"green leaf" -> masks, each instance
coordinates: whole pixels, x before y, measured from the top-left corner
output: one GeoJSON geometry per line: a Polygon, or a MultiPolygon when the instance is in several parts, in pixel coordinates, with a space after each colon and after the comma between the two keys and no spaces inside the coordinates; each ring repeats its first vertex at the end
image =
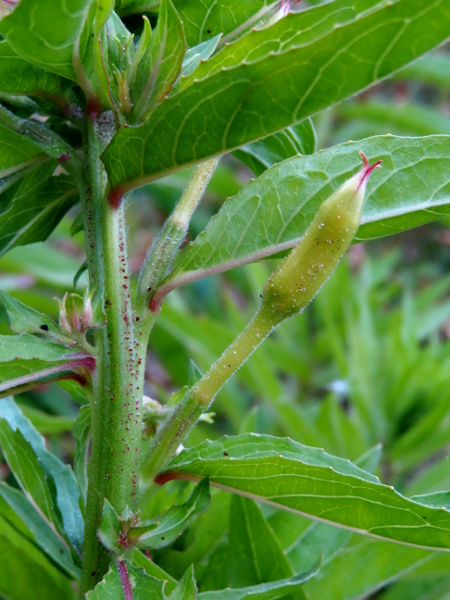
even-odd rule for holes
{"type": "Polygon", "coordinates": [[[79,506],[79,490],[76,479],[72,470],[69,466],[65,465],[54,455],[46,449],[45,440],[24,416],[12,398],[0,400],[0,423],[15,431],[14,434],[19,438],[19,434],[28,442],[39,464],[44,469],[46,478],[50,483],[54,503],[58,508],[65,532],[73,547],[80,555],[83,541],[84,521],[79,506]]]}
{"type": "Polygon", "coordinates": [[[101,518],[98,528],[97,536],[102,544],[109,550],[118,555],[122,554],[124,549],[120,543],[121,521],[114,509],[106,498],[104,500],[101,518]]]}
{"type": "Polygon", "coordinates": [[[24,390],[33,388],[40,382],[50,381],[63,377],[74,376],[80,378],[76,374],[76,370],[81,367],[92,368],[94,359],[82,352],[68,348],[28,334],[22,334],[15,336],[6,336],[0,335],[0,397],[6,395],[9,390],[24,390]]]}
{"type": "Polygon", "coordinates": [[[321,203],[361,166],[358,150],[362,150],[371,161],[383,159],[382,169],[378,170],[369,181],[360,229],[357,234],[357,240],[366,240],[396,233],[433,220],[448,213],[450,186],[447,175],[450,168],[449,136],[433,136],[421,138],[400,138],[389,136],[378,136],[357,142],[333,147],[311,156],[296,157],[276,165],[245,187],[234,197],[225,202],[217,215],[187,249],[174,271],[161,286],[169,290],[185,283],[278,253],[296,245],[313,219],[321,203]]]}
{"type": "Polygon", "coordinates": [[[134,122],[141,120],[157,104],[168,94],[181,71],[182,64],[186,49],[186,44],[182,22],[171,0],[162,0],[157,26],[154,32],[150,32],[150,25],[147,19],[144,25],[144,33],[141,37],[131,69],[130,82],[130,90],[133,106],[131,115],[134,122]]]}
{"type": "Polygon", "coordinates": [[[16,530],[29,539],[37,546],[70,577],[77,580],[81,571],[74,565],[70,551],[66,542],[58,533],[52,524],[43,518],[43,515],[38,513],[33,506],[21,492],[0,481],[0,515],[8,521],[16,530]]]}
{"type": "Polygon", "coordinates": [[[222,36],[222,34],[218,34],[212,38],[191,48],[186,51],[182,64],[181,77],[186,77],[192,74],[200,64],[204,60],[208,59],[215,51],[222,36]]]}
{"type": "Polygon", "coordinates": [[[24,304],[11,296],[0,290],[0,298],[7,312],[11,328],[16,333],[40,333],[45,335],[47,332],[56,336],[61,335],[60,329],[52,319],[47,316],[24,304]]]}
{"type": "Polygon", "coordinates": [[[378,478],[360,469],[348,461],[328,455],[324,451],[304,446],[289,439],[259,435],[245,434],[240,436],[221,439],[215,442],[206,442],[192,449],[182,451],[170,464],[166,472],[159,476],[161,482],[171,479],[183,478],[195,481],[208,476],[212,485],[306,516],[368,534],[415,546],[450,550],[450,517],[447,510],[431,508],[404,497],[391,487],[381,484],[378,478]]]}
{"type": "Polygon", "coordinates": [[[88,481],[87,470],[89,450],[89,439],[91,420],[90,406],[82,406],[73,429],[73,434],[76,441],[76,449],[74,459],[74,471],[80,491],[80,500],[82,504],[83,513],[86,500],[88,481]]]}
{"type": "Polygon", "coordinates": [[[54,415],[48,413],[30,406],[22,406],[22,410],[24,414],[30,421],[35,428],[43,435],[48,435],[68,432],[72,432],[74,425],[74,418],[54,415]]]}
{"type": "Polygon", "coordinates": [[[365,0],[354,7],[354,0],[339,0],[320,7],[289,15],[271,27],[251,32],[204,63],[183,84],[184,88],[160,104],[140,127],[121,128],[105,152],[103,158],[115,194],[123,193],[136,186],[212,156],[222,154],[286,128],[362,90],[397,70],[447,39],[450,34],[450,8],[446,0],[436,0],[424,10],[423,0],[402,0],[389,4],[382,1],[365,0]]]}
{"type": "MultiPolygon", "coordinates": [[[[292,577],[294,573],[278,541],[263,515],[261,510],[255,502],[249,499],[236,496],[232,498],[230,509],[229,547],[229,559],[228,566],[230,575],[231,587],[236,588],[260,584],[292,577]]],[[[303,598],[302,594],[299,598],[303,598]]]]}
{"type": "Polygon", "coordinates": [[[302,588],[304,583],[314,576],[318,570],[318,565],[314,565],[312,569],[307,572],[291,578],[269,583],[238,589],[228,589],[216,591],[204,592],[197,595],[198,600],[270,600],[284,597],[285,594],[302,594],[296,597],[303,598],[302,588]]]}
{"type": "Polygon", "coordinates": [[[0,92],[8,94],[21,94],[26,95],[44,92],[51,94],[57,94],[61,92],[63,81],[60,77],[33,64],[22,58],[11,46],[5,39],[0,42],[0,92]]]}
{"type": "Polygon", "coordinates": [[[178,9],[184,25],[187,40],[190,47],[209,40],[215,36],[221,34],[225,35],[227,42],[253,26],[257,25],[263,17],[267,15],[270,11],[280,1],[268,0],[248,0],[238,3],[234,0],[204,0],[200,2],[196,0],[175,0],[175,4],[178,9]]]}
{"type": "MultiPolygon", "coordinates": [[[[0,123],[0,179],[7,177],[14,173],[43,160],[41,149],[33,142],[26,137],[19,134],[13,131],[0,123]]],[[[5,186],[5,182],[0,181],[0,192],[5,186]]]]}
{"type": "Polygon", "coordinates": [[[311,120],[307,119],[297,125],[288,128],[265,139],[244,146],[240,149],[234,152],[234,155],[247,165],[258,176],[278,162],[299,154],[311,154],[315,152],[316,141],[314,128],[311,120]]]}
{"type": "Polygon", "coordinates": [[[188,525],[191,520],[206,509],[210,502],[209,485],[208,480],[206,479],[199,483],[186,503],[170,508],[165,515],[158,517],[147,522],[136,528],[131,528],[128,534],[130,540],[132,540],[138,548],[153,549],[157,549],[162,548],[171,544],[181,535],[188,525]]]}
{"type": "Polygon", "coordinates": [[[0,516],[0,554],[2,558],[0,584],[0,593],[10,600],[23,600],[27,598],[36,598],[39,593],[39,600],[73,600],[73,591],[70,579],[61,573],[30,540],[23,536],[6,520],[0,516]]]}
{"type": "Polygon", "coordinates": [[[198,592],[194,576],[193,564],[187,571],[186,571],[175,590],[173,590],[169,597],[169,600],[196,600],[198,592]]]}
{"type": "Polygon", "coordinates": [[[177,586],[179,582],[166,572],[152,560],[148,558],[139,550],[132,550],[127,556],[128,559],[134,566],[144,570],[149,575],[155,578],[166,582],[164,590],[167,593],[171,593],[177,586]]]}
{"type": "Polygon", "coordinates": [[[44,518],[57,526],[59,521],[53,502],[45,472],[30,444],[19,430],[14,430],[3,417],[0,420],[0,441],[5,459],[15,478],[26,496],[37,510],[42,513],[44,518]]]}
{"type": "Polygon", "coordinates": [[[154,11],[160,5],[160,0],[115,0],[115,10],[121,15],[128,15],[137,13],[141,14],[141,13],[154,11]]]}
{"type": "Polygon", "coordinates": [[[7,40],[16,52],[28,61],[49,71],[76,81],[76,76],[72,62],[74,49],[92,0],[41,0],[37,6],[35,0],[22,0],[11,14],[1,20],[0,25],[0,32],[7,40]]]}
{"type": "Polygon", "coordinates": [[[354,600],[373,597],[376,591],[390,583],[424,564],[437,554],[418,549],[373,539],[366,539],[361,536],[354,536],[350,545],[344,549],[330,562],[322,567],[319,577],[312,579],[305,584],[304,590],[310,600],[354,600]]]}
{"type": "Polygon", "coordinates": [[[147,576],[143,570],[135,568],[129,562],[120,561],[119,566],[113,563],[104,579],[91,591],[87,593],[86,600],[117,600],[124,597],[124,589],[128,590],[128,594],[126,598],[131,598],[134,600],[166,600],[163,592],[164,582],[157,580],[152,577],[147,576]]]}
{"type": "Polygon", "coordinates": [[[57,177],[50,177],[57,163],[55,160],[48,160],[29,171],[23,176],[12,178],[8,185],[4,187],[0,197],[1,201],[0,218],[0,254],[4,254],[13,247],[46,240],[65,214],[78,200],[78,192],[71,178],[62,175],[57,177]]]}

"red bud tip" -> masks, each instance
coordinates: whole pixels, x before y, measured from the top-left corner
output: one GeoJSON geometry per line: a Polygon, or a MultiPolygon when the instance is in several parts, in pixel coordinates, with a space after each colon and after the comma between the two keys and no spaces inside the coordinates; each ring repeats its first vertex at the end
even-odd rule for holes
{"type": "Polygon", "coordinates": [[[365,154],[361,151],[358,153],[363,161],[362,177],[358,185],[357,192],[362,185],[366,182],[370,175],[373,170],[381,165],[382,161],[383,160],[379,160],[373,164],[369,166],[369,162],[365,154]]]}

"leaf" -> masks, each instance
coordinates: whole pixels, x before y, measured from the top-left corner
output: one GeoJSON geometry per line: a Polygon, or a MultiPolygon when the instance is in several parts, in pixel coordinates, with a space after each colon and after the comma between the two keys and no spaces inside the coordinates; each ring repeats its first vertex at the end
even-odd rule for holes
{"type": "Polygon", "coordinates": [[[131,528],[128,534],[130,540],[132,540],[137,547],[143,549],[157,549],[162,548],[171,544],[181,535],[188,525],[191,520],[206,509],[209,504],[210,499],[208,479],[205,479],[199,483],[186,503],[170,508],[166,514],[146,522],[140,526],[135,528],[131,528]]]}
{"type": "Polygon", "coordinates": [[[117,564],[113,564],[104,578],[96,587],[87,594],[86,600],[117,600],[124,597],[135,600],[166,600],[163,592],[164,582],[157,580],[152,577],[147,576],[143,570],[137,569],[127,562],[120,561],[120,571],[117,564]],[[128,589],[128,595],[124,596],[124,589],[128,589]]]}
{"type": "Polygon", "coordinates": [[[0,584],[0,593],[10,600],[22,600],[26,598],[35,598],[38,591],[40,600],[73,600],[73,592],[70,579],[61,573],[42,553],[32,542],[15,530],[7,520],[0,516],[0,554],[2,558],[0,584]]]}
{"type": "Polygon", "coordinates": [[[395,71],[444,41],[450,34],[450,8],[445,0],[436,0],[424,10],[423,0],[400,0],[388,5],[381,0],[373,7],[373,1],[366,0],[354,6],[353,0],[339,0],[330,4],[287,16],[271,27],[250,33],[198,67],[191,80],[185,80],[183,89],[160,104],[141,126],[121,129],[104,152],[103,158],[115,196],[170,172],[232,150],[286,128],[362,90],[395,71]]]}
{"type": "Polygon", "coordinates": [[[316,141],[314,128],[311,120],[307,119],[299,124],[286,129],[265,139],[244,146],[240,149],[234,152],[234,155],[250,168],[258,176],[278,162],[299,154],[311,154],[315,152],[316,141]]]}
{"type": "Polygon", "coordinates": [[[65,532],[73,547],[80,555],[83,541],[84,521],[79,506],[79,489],[73,471],[69,466],[65,465],[54,455],[45,448],[45,440],[24,416],[12,398],[0,400],[0,423],[6,425],[12,430],[16,429],[14,436],[20,434],[29,444],[46,474],[46,478],[51,482],[51,490],[54,497],[54,501],[59,511],[65,532]]]}
{"type": "Polygon", "coordinates": [[[47,341],[28,334],[13,336],[6,336],[0,335],[0,397],[6,395],[9,390],[23,390],[30,389],[43,382],[71,376],[81,380],[81,375],[77,375],[77,369],[81,367],[92,369],[94,359],[82,352],[69,349],[64,346],[47,341]]]}
{"type": "Polygon", "coordinates": [[[170,479],[187,479],[196,481],[208,476],[212,485],[303,515],[370,535],[420,547],[450,550],[450,517],[448,511],[427,507],[403,496],[391,487],[381,484],[378,478],[358,468],[348,461],[328,455],[324,451],[304,446],[289,439],[259,435],[245,434],[212,442],[206,442],[189,450],[183,450],[170,464],[166,472],[158,477],[161,483],[170,479]]]}
{"type": "Polygon", "coordinates": [[[45,335],[47,333],[62,337],[60,329],[52,319],[47,316],[24,304],[11,296],[0,290],[0,298],[7,312],[11,328],[16,333],[40,333],[45,335]]]}
{"type": "Polygon", "coordinates": [[[269,0],[249,0],[237,3],[233,0],[205,0],[201,2],[194,0],[175,0],[175,4],[178,9],[184,25],[187,40],[190,47],[209,40],[219,34],[225,35],[227,40],[233,39],[246,30],[259,23],[279,1],[269,0]]]}
{"type": "Polygon", "coordinates": [[[27,441],[19,430],[15,430],[10,426],[6,420],[2,418],[0,421],[0,441],[5,459],[14,476],[21,488],[35,508],[42,513],[43,517],[55,525],[58,525],[59,519],[55,511],[53,502],[45,472],[28,441],[27,441]]]}
{"type": "Polygon", "coordinates": [[[65,214],[78,200],[78,192],[71,179],[65,176],[50,177],[56,165],[56,160],[47,160],[14,182],[1,193],[0,226],[0,254],[4,254],[13,247],[46,240],[65,214]]]}
{"type": "Polygon", "coordinates": [[[138,122],[142,118],[169,93],[181,70],[182,64],[186,49],[186,44],[182,22],[171,0],[163,0],[160,9],[157,27],[152,34],[150,30],[150,25],[147,19],[144,23],[144,32],[137,48],[135,60],[131,68],[130,89],[133,105],[131,116],[134,122],[138,122]]]}
{"type": "Polygon", "coordinates": [[[57,532],[53,526],[39,515],[31,504],[21,492],[7,485],[3,482],[0,482],[0,515],[8,521],[16,530],[29,539],[45,553],[47,557],[63,569],[65,573],[75,580],[79,578],[80,570],[74,565],[69,547],[65,541],[57,532]]]}
{"type": "Polygon", "coordinates": [[[236,588],[260,584],[292,577],[294,573],[278,541],[263,515],[258,505],[252,500],[233,495],[230,508],[229,549],[229,558],[228,567],[230,575],[231,587],[236,588]]]}
{"type": "MultiPolygon", "coordinates": [[[[288,579],[281,580],[274,582],[238,589],[230,589],[215,591],[210,591],[201,593],[197,595],[198,600],[251,600],[268,600],[280,598],[285,594],[302,593],[302,585],[317,573],[319,565],[315,565],[312,569],[307,572],[288,579]]],[[[302,594],[299,598],[303,598],[302,594]]]]}
{"type": "Polygon", "coordinates": [[[441,556],[448,560],[448,553],[435,553],[372,539],[354,536],[350,544],[330,562],[322,567],[320,577],[311,580],[305,584],[305,592],[310,600],[321,600],[325,597],[329,600],[357,600],[370,597],[390,583],[426,564],[434,558],[441,556]]]}
{"type": "Polygon", "coordinates": [[[72,62],[74,48],[86,17],[92,0],[41,0],[37,6],[35,0],[22,0],[11,14],[1,20],[0,25],[0,32],[7,40],[16,52],[28,61],[51,72],[76,81],[76,76],[72,62]]]}
{"type": "MultiPolygon", "coordinates": [[[[42,151],[37,145],[26,137],[19,134],[13,131],[0,123],[0,179],[7,177],[31,165],[42,161],[42,151]]],[[[5,182],[0,182],[0,192],[5,188],[5,182]]]]}
{"type": "Polygon", "coordinates": [[[169,600],[196,600],[198,592],[194,577],[193,564],[187,571],[186,571],[175,590],[173,590],[169,597],[169,600]]]}
{"type": "Polygon", "coordinates": [[[128,560],[136,567],[143,569],[148,575],[166,582],[164,589],[165,593],[170,593],[177,587],[178,583],[173,577],[166,572],[158,565],[150,559],[145,556],[140,550],[132,550],[127,556],[128,560]]]}
{"type": "Polygon", "coordinates": [[[88,463],[89,447],[89,439],[91,420],[90,406],[82,406],[73,429],[73,434],[76,441],[76,449],[74,459],[74,471],[80,491],[80,501],[82,505],[82,509],[84,514],[88,483],[87,467],[88,463]]]}
{"type": "Polygon", "coordinates": [[[116,0],[115,5],[115,10],[121,15],[128,15],[138,13],[150,12],[156,10],[160,3],[160,0],[116,0]]]}
{"type": "Polygon", "coordinates": [[[209,58],[214,53],[223,34],[218,34],[212,38],[191,48],[186,51],[182,64],[181,77],[186,77],[192,74],[200,64],[203,61],[209,58]]]}
{"type": "Polygon", "coordinates": [[[446,173],[450,170],[449,136],[435,136],[415,138],[400,138],[389,136],[379,136],[333,147],[311,156],[295,157],[274,166],[226,202],[205,229],[187,249],[173,272],[161,286],[168,291],[185,283],[278,253],[296,245],[314,217],[321,203],[360,167],[360,159],[357,151],[362,150],[372,161],[383,159],[382,168],[369,180],[361,224],[356,240],[373,239],[405,230],[433,220],[449,212],[448,203],[450,187],[446,173]]]}
{"type": "Polygon", "coordinates": [[[11,46],[5,39],[0,42],[0,92],[8,94],[17,94],[30,95],[41,92],[45,92],[51,94],[58,94],[62,91],[63,81],[58,76],[35,65],[22,58],[11,46]]]}

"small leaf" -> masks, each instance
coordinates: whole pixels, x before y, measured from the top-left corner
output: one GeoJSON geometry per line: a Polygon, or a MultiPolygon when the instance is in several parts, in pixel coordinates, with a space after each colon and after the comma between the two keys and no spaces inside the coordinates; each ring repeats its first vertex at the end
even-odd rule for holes
{"type": "Polygon", "coordinates": [[[50,334],[61,335],[60,329],[52,319],[45,315],[27,306],[18,300],[0,290],[0,298],[4,305],[8,315],[10,322],[11,329],[16,333],[40,333],[44,334],[48,332],[50,334]]]}
{"type": "Polygon", "coordinates": [[[193,565],[185,572],[177,587],[169,596],[169,600],[196,600],[198,591],[194,577],[193,565]]]}
{"type": "MultiPolygon", "coordinates": [[[[0,180],[31,165],[42,161],[42,150],[34,143],[26,137],[15,132],[5,126],[0,124],[0,180]]],[[[2,181],[0,184],[0,191],[4,190],[6,183],[2,181]]]]}
{"type": "Polygon", "coordinates": [[[138,548],[153,549],[157,549],[162,548],[171,544],[181,535],[188,525],[190,521],[206,509],[210,502],[209,485],[208,481],[206,478],[197,485],[188,501],[184,504],[172,507],[165,515],[149,521],[141,526],[130,529],[128,536],[138,548]]]}
{"type": "Polygon", "coordinates": [[[123,553],[124,547],[119,543],[121,530],[121,521],[113,508],[107,499],[105,497],[104,501],[100,523],[98,529],[98,537],[101,543],[109,550],[119,555],[123,553]]]}
{"type": "Polygon", "coordinates": [[[164,589],[165,593],[170,593],[177,587],[178,583],[176,579],[175,579],[152,560],[148,558],[141,551],[134,549],[127,555],[127,559],[131,562],[133,566],[142,569],[150,576],[166,582],[164,589]]]}
{"type": "Polygon", "coordinates": [[[0,32],[18,54],[30,62],[52,72],[76,81],[76,77],[72,62],[73,52],[84,21],[87,16],[91,0],[40,0],[38,8],[34,0],[22,0],[11,14],[1,20],[0,25],[0,32]]]}
{"type": "Polygon", "coordinates": [[[188,49],[185,54],[182,65],[180,77],[186,77],[192,74],[203,60],[207,59],[214,53],[223,34],[218,34],[218,35],[198,45],[188,49]]]}
{"type": "Polygon", "coordinates": [[[151,36],[149,30],[150,26],[147,20],[144,25],[144,33],[141,38],[131,70],[130,79],[130,89],[133,105],[131,116],[135,123],[140,120],[169,93],[181,70],[182,64],[186,49],[186,44],[182,22],[171,0],[163,0],[160,8],[157,27],[151,36]]]}
{"type": "Polygon", "coordinates": [[[163,592],[164,582],[149,576],[142,570],[134,567],[128,562],[120,561],[119,565],[113,564],[104,578],[96,587],[87,594],[86,600],[117,600],[124,597],[125,589],[129,593],[125,597],[135,600],[166,600],[163,592]]]}
{"type": "Polygon", "coordinates": [[[166,473],[159,476],[160,482],[181,478],[197,481],[204,477],[209,477],[211,484],[279,507],[366,534],[420,547],[450,550],[450,513],[444,508],[431,508],[403,496],[392,488],[382,484],[376,477],[360,469],[348,461],[331,456],[321,450],[304,446],[289,439],[259,435],[245,434],[238,436],[205,443],[189,450],[183,450],[170,464],[166,473]]]}

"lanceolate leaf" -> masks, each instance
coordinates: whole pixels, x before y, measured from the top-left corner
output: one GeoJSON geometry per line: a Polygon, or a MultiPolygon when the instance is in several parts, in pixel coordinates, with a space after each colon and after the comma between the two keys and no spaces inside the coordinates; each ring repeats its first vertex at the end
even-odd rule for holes
{"type": "Polygon", "coordinates": [[[357,240],[372,239],[396,233],[433,220],[450,212],[450,184],[448,178],[450,166],[450,136],[435,136],[416,138],[403,138],[388,136],[378,136],[358,142],[343,144],[310,156],[296,157],[274,166],[224,204],[217,215],[186,251],[176,268],[163,285],[163,289],[169,290],[190,281],[272,255],[292,247],[296,244],[312,221],[320,205],[346,179],[358,169],[360,162],[358,150],[362,150],[372,161],[383,159],[382,169],[378,169],[369,180],[361,224],[357,234],[357,240]]]}
{"type": "Polygon", "coordinates": [[[30,307],[27,306],[18,300],[0,290],[0,299],[5,307],[10,321],[11,329],[16,333],[40,333],[44,334],[47,332],[56,336],[61,335],[60,329],[52,319],[30,307]]]}
{"type": "MultiPolygon", "coordinates": [[[[19,134],[0,124],[0,179],[7,177],[16,172],[43,159],[42,151],[39,147],[26,137],[19,134]]],[[[0,189],[4,187],[3,181],[0,189]]]]}
{"type": "Polygon", "coordinates": [[[198,590],[195,582],[193,568],[192,564],[191,567],[186,571],[175,590],[173,590],[169,597],[169,600],[196,600],[198,590]]]}
{"type": "Polygon", "coordinates": [[[158,479],[161,482],[171,479],[180,478],[195,480],[208,476],[212,485],[268,503],[274,506],[371,535],[421,547],[450,550],[450,514],[446,508],[431,508],[402,496],[391,487],[381,484],[378,478],[358,468],[348,461],[328,455],[324,451],[304,446],[287,438],[277,438],[261,435],[246,434],[239,436],[221,439],[215,442],[206,442],[194,448],[181,452],[158,479]]]}
{"type": "Polygon", "coordinates": [[[192,83],[162,103],[143,124],[136,128],[122,128],[105,151],[103,158],[116,196],[148,181],[211,156],[224,153],[283,129],[369,86],[392,73],[450,37],[450,7],[446,0],[435,0],[424,7],[423,0],[399,0],[388,4],[372,0],[356,3],[352,0],[338,0],[332,4],[335,10],[331,13],[329,5],[290,15],[271,27],[250,33],[239,41],[217,54],[194,73],[192,83]],[[235,66],[236,55],[241,62],[235,66]]]}
{"type": "Polygon", "coordinates": [[[174,542],[177,537],[183,532],[192,519],[207,508],[210,498],[208,481],[205,479],[196,487],[188,501],[185,504],[173,507],[164,515],[146,523],[139,527],[131,529],[129,533],[130,539],[136,540],[138,548],[153,549],[158,549],[166,546],[174,542]]]}
{"type": "Polygon", "coordinates": [[[11,46],[6,40],[0,41],[0,92],[10,94],[34,94],[38,92],[59,93],[61,90],[63,80],[58,76],[35,65],[22,58],[11,46]]]}
{"type": "Polygon", "coordinates": [[[5,36],[7,40],[16,52],[30,62],[52,72],[76,81],[76,77],[72,62],[74,47],[82,27],[92,0],[40,0],[38,4],[33,0],[22,0],[12,13],[0,21],[0,33],[5,36]]]}
{"type": "Polygon", "coordinates": [[[45,471],[46,477],[49,481],[54,503],[57,506],[64,530],[74,549],[81,554],[81,550],[83,538],[84,523],[79,506],[79,489],[73,471],[69,466],[65,465],[54,455],[46,449],[44,439],[23,414],[12,398],[0,400],[0,423],[14,430],[15,435],[20,434],[24,440],[28,443],[39,463],[45,471]]]}
{"type": "Polygon", "coordinates": [[[70,551],[68,546],[64,539],[60,536],[52,525],[38,514],[22,492],[7,485],[3,482],[0,482],[0,515],[4,518],[16,529],[26,537],[32,541],[52,560],[59,566],[70,576],[75,579],[79,578],[80,573],[78,568],[74,565],[70,551]]]}

